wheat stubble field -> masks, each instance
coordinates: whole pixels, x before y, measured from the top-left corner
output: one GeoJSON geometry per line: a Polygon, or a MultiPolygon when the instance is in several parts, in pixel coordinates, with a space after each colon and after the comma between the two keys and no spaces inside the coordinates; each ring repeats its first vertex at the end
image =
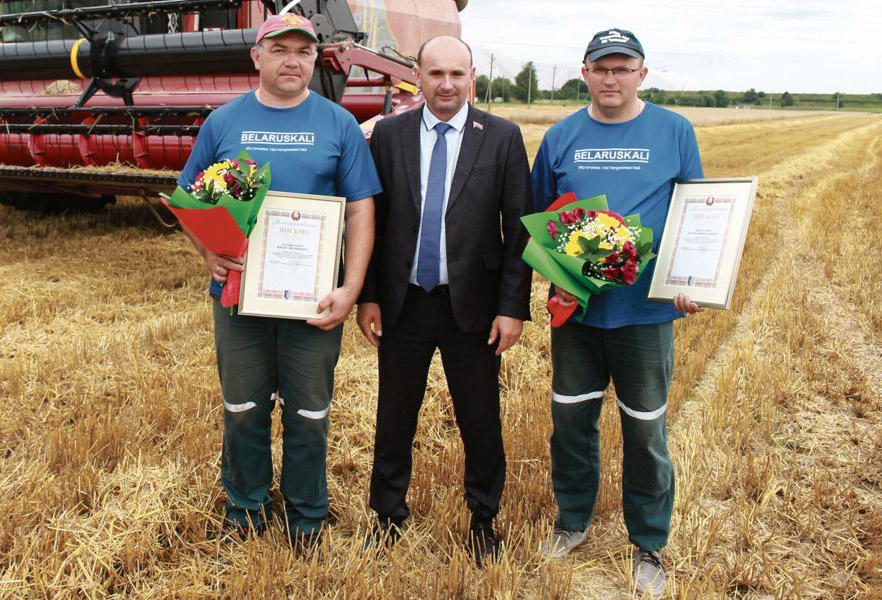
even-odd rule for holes
{"type": "MultiPolygon", "coordinates": [[[[521,343],[505,355],[501,380],[509,471],[499,521],[507,547],[499,563],[478,571],[461,546],[469,521],[461,496],[462,452],[439,363],[434,364],[415,449],[415,471],[409,500],[415,517],[395,550],[379,557],[359,551],[371,519],[366,504],[375,404],[375,355],[350,320],[346,326],[331,421],[328,467],[332,515],[323,553],[308,560],[293,556],[279,531],[239,545],[213,540],[222,502],[218,480],[221,414],[204,267],[182,234],[162,232],[143,205],[125,201],[98,215],[39,216],[0,208],[0,598],[628,598],[628,548],[620,513],[620,435],[614,401],[607,400],[603,419],[605,468],[597,510],[587,543],[564,561],[549,564],[538,555],[539,541],[550,529],[554,508],[549,479],[550,369],[544,282],[534,282],[533,318],[521,343]]],[[[882,266],[878,250],[882,232],[882,118],[829,114],[697,128],[706,176],[759,175],[761,181],[732,311],[708,311],[677,323],[677,361],[668,420],[678,485],[672,538],[667,551],[670,599],[882,599],[882,266]]],[[[531,154],[538,145],[544,125],[523,126],[531,154]]]]}

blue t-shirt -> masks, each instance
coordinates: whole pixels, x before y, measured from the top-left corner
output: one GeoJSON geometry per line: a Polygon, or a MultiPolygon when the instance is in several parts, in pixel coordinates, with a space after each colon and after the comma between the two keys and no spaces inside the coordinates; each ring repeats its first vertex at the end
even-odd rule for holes
{"type": "MultiPolygon", "coordinates": [[[[340,106],[313,92],[298,106],[285,109],[271,108],[258,102],[253,91],[233,100],[211,113],[202,126],[191,154],[178,179],[178,184],[187,190],[200,172],[212,164],[227,159],[235,159],[241,150],[246,150],[259,165],[270,163],[272,176],[271,189],[285,192],[337,196],[345,197],[349,201],[359,200],[380,193],[382,188],[365,138],[354,117],[340,106]]],[[[219,297],[222,286],[212,279],[210,293],[219,297]]]]}
{"type": "MultiPolygon", "coordinates": [[[[606,195],[611,210],[623,215],[639,214],[643,225],[652,228],[654,236],[653,251],[657,253],[675,181],[704,177],[693,127],[683,116],[648,102],[639,116],[625,123],[605,124],[591,118],[587,109],[582,109],[559,122],[547,131],[541,144],[532,169],[535,211],[543,211],[561,195],[572,192],[580,199],[601,195],[606,195]]],[[[635,324],[654,324],[668,322],[682,316],[671,304],[651,302],[646,299],[655,264],[653,259],[634,285],[619,287],[591,297],[586,315],[573,321],[600,328],[613,328],[635,324]]]]}

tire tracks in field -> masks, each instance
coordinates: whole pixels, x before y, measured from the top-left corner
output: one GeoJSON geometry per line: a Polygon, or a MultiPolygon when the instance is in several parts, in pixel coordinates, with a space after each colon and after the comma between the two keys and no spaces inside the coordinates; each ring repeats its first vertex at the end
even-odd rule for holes
{"type": "MultiPolygon", "coordinates": [[[[796,254],[801,276],[806,283],[809,299],[819,313],[825,314],[829,320],[838,326],[829,328],[828,333],[833,340],[850,349],[849,363],[870,367],[864,371],[873,392],[878,397],[882,397],[882,345],[872,332],[872,328],[855,304],[836,282],[831,282],[826,278],[818,261],[814,259],[803,246],[796,254]]],[[[882,168],[882,132],[869,146],[869,153],[872,158],[871,163],[860,169],[877,170],[882,168]]],[[[812,190],[819,195],[824,188],[839,179],[857,176],[852,171],[818,183],[812,190]]],[[[789,229],[786,236],[787,242],[797,245],[796,229],[789,229]]],[[[791,213],[790,217],[796,219],[795,215],[791,213]]],[[[876,130],[882,130],[878,125],[876,130]]]]}
{"type": "Polygon", "coordinates": [[[767,173],[798,156],[819,148],[826,144],[825,136],[837,136],[847,131],[863,128],[867,120],[867,116],[818,115],[810,118],[773,122],[751,122],[700,128],[696,132],[702,154],[702,160],[706,176],[729,176],[746,173],[767,173]],[[733,173],[731,164],[737,164],[738,173],[733,173]]]}
{"type": "MultiPolygon", "coordinates": [[[[800,248],[796,227],[783,227],[784,223],[798,219],[790,211],[786,204],[788,194],[777,191],[791,186],[806,174],[814,174],[815,181],[804,188],[803,194],[815,194],[834,176],[849,176],[849,173],[824,177],[824,171],[816,171],[816,164],[821,160],[832,161],[838,153],[851,145],[856,138],[876,132],[877,136],[882,135],[882,119],[860,129],[847,131],[821,147],[811,149],[777,165],[761,178],[761,186],[766,194],[770,194],[771,201],[780,201],[781,207],[776,217],[784,233],[782,247],[800,248]]],[[[745,305],[728,337],[719,347],[694,388],[707,388],[718,376],[721,370],[732,358],[732,350],[741,333],[749,330],[760,302],[768,293],[774,265],[770,265],[766,274],[745,305]]],[[[824,292],[829,290],[828,285],[810,286],[811,294],[818,304],[836,312],[836,317],[851,325],[858,323],[853,310],[847,311],[840,302],[834,301],[824,292]]],[[[862,346],[876,349],[875,356],[879,357],[879,346],[862,333],[858,335],[859,327],[841,328],[834,329],[835,334],[861,340],[862,346]],[[853,333],[844,333],[844,329],[853,330],[853,333]]],[[[806,267],[800,276],[813,278],[815,282],[823,281],[823,277],[817,265],[802,253],[800,265],[806,267]]],[[[671,429],[675,429],[680,418],[696,408],[693,392],[683,404],[671,429]]],[[[880,162],[876,153],[876,163],[880,162]]]]}
{"type": "MultiPolygon", "coordinates": [[[[716,383],[726,366],[737,360],[737,349],[756,335],[757,315],[763,302],[772,291],[774,267],[769,264],[769,268],[744,305],[733,327],[710,357],[699,380],[693,385],[676,414],[670,416],[669,441],[680,478],[682,469],[695,456],[687,456],[679,449],[701,447],[699,440],[714,435],[714,431],[695,427],[702,421],[698,417],[713,399],[716,383]]],[[[855,126],[843,124],[843,128],[833,139],[813,145],[776,163],[760,174],[760,191],[765,202],[779,205],[770,215],[784,231],[782,246],[798,247],[797,228],[781,226],[794,218],[789,212],[788,199],[794,195],[814,193],[832,177],[840,176],[818,168],[819,164],[833,164],[837,156],[857,141],[872,135],[882,136],[882,120],[876,119],[872,123],[855,126]]],[[[599,522],[595,518],[586,551],[579,552],[580,562],[573,568],[572,597],[610,600],[622,600],[635,597],[633,591],[625,592],[629,583],[629,548],[620,515],[614,514],[599,522]]],[[[856,318],[847,306],[830,298],[831,290],[813,280],[811,287],[814,291],[810,299],[825,311],[829,307],[838,322],[853,324],[856,318]]],[[[878,346],[856,327],[841,327],[838,335],[847,336],[849,342],[862,348],[862,359],[869,361],[874,358],[878,367],[882,355],[878,346]]],[[[683,585],[697,574],[681,568],[669,559],[669,596],[681,597],[683,585]]],[[[813,266],[811,277],[816,278],[821,275],[817,264],[813,266]]],[[[671,544],[676,544],[676,522],[671,544]]],[[[879,370],[874,388],[878,391],[879,370]]],[[[876,151],[875,157],[878,164],[880,154],[876,151]]],[[[678,503],[682,500],[678,489],[678,503]]]]}
{"type": "MultiPolygon", "coordinates": [[[[874,148],[882,137],[882,121],[877,120],[867,125],[841,134],[826,144],[782,162],[763,177],[766,189],[773,189],[778,208],[773,216],[782,232],[780,247],[785,249],[768,266],[766,273],[745,304],[729,334],[708,362],[703,374],[685,400],[670,429],[672,447],[676,462],[679,448],[694,450],[708,444],[701,441],[725,436],[723,428],[730,424],[721,419],[709,429],[714,401],[719,401],[717,386],[726,384],[747,352],[758,352],[765,365],[782,357],[775,356],[774,342],[763,318],[780,302],[789,302],[775,286],[783,271],[790,280],[798,280],[809,312],[815,318],[822,317],[826,325],[820,337],[804,347],[804,352],[823,360],[832,354],[846,365],[873,365],[866,374],[875,395],[879,397],[882,350],[854,305],[825,278],[820,265],[801,242],[799,225],[808,218],[791,210],[804,198],[817,199],[822,189],[841,178],[855,177],[865,167],[848,165],[844,168],[836,164],[837,157],[855,147],[874,148]],[[847,347],[853,351],[848,356],[835,350],[847,347]],[[824,169],[817,169],[818,164],[829,165],[824,169]]],[[[849,447],[849,435],[872,433],[872,422],[855,422],[848,406],[822,396],[821,401],[809,407],[783,406],[773,426],[776,435],[792,443],[794,436],[807,438],[812,449],[810,461],[818,468],[829,469],[828,477],[835,483],[851,475],[839,457],[833,458],[831,448],[849,447]],[[817,426],[826,428],[823,435],[815,433],[817,426]]],[[[695,485],[701,488],[722,475],[693,454],[679,457],[685,481],[701,481],[695,485]],[[692,473],[694,464],[700,473],[692,473]]],[[[846,585],[857,584],[847,580],[845,571],[817,572],[809,570],[804,573],[807,589],[793,592],[794,597],[827,597],[827,591],[818,592],[818,580],[826,576],[846,577],[846,585]]],[[[686,490],[693,500],[714,504],[718,500],[686,490]]],[[[789,541],[792,532],[771,533],[775,541],[789,541]]],[[[763,409],[761,400],[748,398],[760,413],[763,409]]],[[[718,510],[708,522],[722,518],[718,510]]],[[[684,568],[681,576],[695,576],[684,568]]],[[[878,169],[879,157],[877,151],[873,156],[878,169]]],[[[750,372],[736,375],[750,377],[750,372]]],[[[741,448],[750,454],[754,450],[741,448]]]]}

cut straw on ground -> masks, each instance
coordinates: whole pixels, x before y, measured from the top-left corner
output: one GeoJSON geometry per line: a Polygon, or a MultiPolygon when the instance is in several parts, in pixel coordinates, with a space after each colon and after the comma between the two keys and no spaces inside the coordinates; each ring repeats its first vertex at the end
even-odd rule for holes
{"type": "MultiPolygon", "coordinates": [[[[537,552],[555,517],[549,474],[550,364],[544,281],[534,280],[532,314],[521,342],[503,357],[501,380],[508,475],[498,524],[506,544],[500,562],[479,571],[464,550],[469,516],[462,500],[462,450],[440,362],[434,361],[414,450],[414,473],[409,500],[414,515],[400,543],[390,553],[363,553],[362,542],[372,523],[367,501],[376,404],[376,356],[350,319],[345,328],[331,415],[328,466],[331,514],[322,553],[312,558],[296,557],[279,529],[242,544],[217,540],[223,498],[218,479],[222,421],[205,268],[183,235],[163,232],[140,202],[122,201],[98,214],[41,216],[0,207],[0,458],[0,598],[632,598],[627,538],[621,518],[621,437],[612,389],[602,414],[602,486],[588,541],[564,561],[547,562],[537,552]]],[[[760,188],[731,311],[709,311],[676,323],[676,365],[667,420],[678,485],[673,530],[665,555],[669,566],[668,598],[882,600],[882,267],[877,250],[882,230],[878,190],[882,188],[882,118],[828,113],[792,119],[698,127],[706,176],[760,175],[760,188]]],[[[522,124],[527,146],[534,154],[547,123],[522,124]]],[[[276,417],[272,436],[278,471],[280,425],[276,417]]]]}

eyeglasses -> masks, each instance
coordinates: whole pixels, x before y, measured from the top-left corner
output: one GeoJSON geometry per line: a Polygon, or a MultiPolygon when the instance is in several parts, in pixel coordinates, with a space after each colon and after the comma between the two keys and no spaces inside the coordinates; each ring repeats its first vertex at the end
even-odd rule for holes
{"type": "Polygon", "coordinates": [[[612,74],[617,79],[624,79],[634,73],[642,69],[635,69],[623,67],[617,67],[609,69],[605,68],[592,67],[586,69],[589,75],[597,79],[604,79],[608,74],[612,74]]]}
{"type": "Polygon", "coordinates": [[[308,48],[287,49],[280,46],[274,46],[267,50],[268,54],[274,59],[279,60],[286,59],[292,56],[297,60],[301,62],[309,62],[313,61],[317,53],[314,49],[308,48]]]}

